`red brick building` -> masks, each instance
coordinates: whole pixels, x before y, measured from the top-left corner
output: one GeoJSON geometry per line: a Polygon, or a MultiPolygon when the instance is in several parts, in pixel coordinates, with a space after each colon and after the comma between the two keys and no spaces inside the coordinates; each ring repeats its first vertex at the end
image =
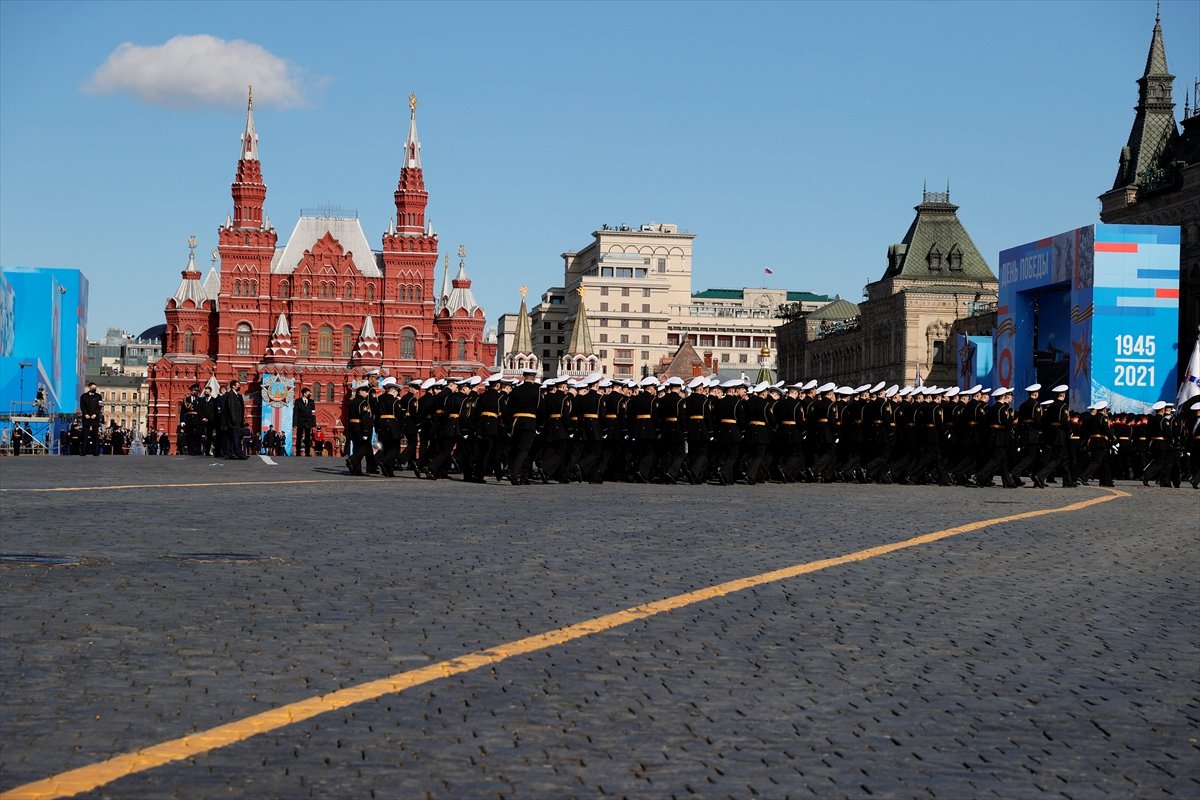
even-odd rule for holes
{"type": "Polygon", "coordinates": [[[192,250],[178,289],[166,303],[162,358],[149,368],[149,427],[175,435],[180,403],[191,384],[238,379],[249,386],[248,415],[258,418],[259,377],[267,371],[296,379],[296,393],[304,386],[313,388],[319,424],[329,431],[338,426],[349,385],[376,370],[399,379],[487,374],[495,359],[495,337],[485,336],[485,312],[475,301],[465,269],[465,249],[460,247],[457,275],[451,282],[447,254],[440,289],[434,290],[439,240],[425,216],[428,200],[415,121],[416,99],[410,96],[410,125],[394,199],[397,214],[382,238],[381,251],[372,250],[355,215],[327,210],[303,213],[283,247],[264,209],[266,195],[251,99],[232,188],[233,212],[221,227],[212,269],[202,282],[192,250]]]}

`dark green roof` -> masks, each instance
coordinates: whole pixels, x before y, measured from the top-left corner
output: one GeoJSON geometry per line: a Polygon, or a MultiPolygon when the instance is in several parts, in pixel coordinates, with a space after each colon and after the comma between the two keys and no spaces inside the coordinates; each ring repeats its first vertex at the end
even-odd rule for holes
{"type": "Polygon", "coordinates": [[[917,214],[901,243],[890,247],[888,268],[883,277],[922,280],[934,280],[939,283],[962,281],[996,281],[996,277],[979,251],[957,216],[958,206],[949,202],[949,193],[935,193],[926,191],[922,203],[915,208],[917,214]],[[951,269],[951,263],[956,260],[959,264],[951,269]]]}
{"type": "Polygon", "coordinates": [[[696,298],[711,299],[743,299],[743,290],[739,289],[708,289],[701,292],[694,292],[692,296],[696,298]]]}
{"type": "MultiPolygon", "coordinates": [[[[703,299],[744,299],[744,289],[708,289],[701,292],[694,292],[691,297],[703,299]]],[[[809,302],[823,302],[830,301],[830,297],[809,292],[797,291],[788,291],[786,297],[787,301],[792,302],[804,301],[809,302]]]]}
{"type": "Polygon", "coordinates": [[[860,316],[860,309],[858,305],[843,299],[838,299],[812,312],[807,318],[811,320],[847,320],[860,316]]]}

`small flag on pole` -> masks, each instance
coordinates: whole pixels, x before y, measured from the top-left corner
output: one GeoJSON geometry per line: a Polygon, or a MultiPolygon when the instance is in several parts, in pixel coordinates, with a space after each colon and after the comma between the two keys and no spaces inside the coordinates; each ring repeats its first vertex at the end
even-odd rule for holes
{"type": "Polygon", "coordinates": [[[772,275],[774,274],[772,269],[768,267],[764,267],[764,274],[767,275],[772,275]]]}
{"type": "Polygon", "coordinates": [[[1198,337],[1189,360],[1187,370],[1179,387],[1176,400],[1176,406],[1181,406],[1190,399],[1200,394],[1200,337],[1198,337]]]}

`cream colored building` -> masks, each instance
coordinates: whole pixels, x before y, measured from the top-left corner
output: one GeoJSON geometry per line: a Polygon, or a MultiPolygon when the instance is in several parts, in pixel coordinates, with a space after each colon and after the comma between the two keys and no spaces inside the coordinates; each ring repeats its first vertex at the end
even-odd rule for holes
{"type": "Polygon", "coordinates": [[[146,434],[146,423],[148,415],[148,384],[145,376],[129,375],[100,374],[88,377],[97,383],[97,389],[103,398],[104,404],[104,425],[111,425],[114,421],[139,436],[146,434]]]}
{"type": "Polygon", "coordinates": [[[819,308],[830,300],[827,296],[779,289],[756,288],[710,289],[692,294],[690,304],[672,307],[666,343],[673,352],[686,338],[700,355],[711,353],[719,370],[755,371],[759,369],[762,348],[767,348],[771,353],[765,366],[775,371],[776,334],[781,306],[788,306],[799,312],[807,312],[819,308]]]}
{"type": "MultiPolygon", "coordinates": [[[[546,290],[529,310],[532,346],[542,362],[543,376],[557,375],[560,360],[570,347],[582,287],[592,345],[603,373],[616,378],[634,378],[659,372],[687,337],[699,352],[712,351],[714,360],[729,368],[741,364],[757,371],[762,346],[774,350],[778,308],[785,304],[806,304],[805,309],[820,307],[828,298],[807,293],[768,289],[708,290],[692,295],[692,243],[696,236],[666,222],[638,226],[604,226],[591,234],[595,240],[582,250],[564,252],[564,284],[546,290]]],[[[505,341],[511,341],[507,314],[502,320],[502,352],[508,352],[505,341]]]]}

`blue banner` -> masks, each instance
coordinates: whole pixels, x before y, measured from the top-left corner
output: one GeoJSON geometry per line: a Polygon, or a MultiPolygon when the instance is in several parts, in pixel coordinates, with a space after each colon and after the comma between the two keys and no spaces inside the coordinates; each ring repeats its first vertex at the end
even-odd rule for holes
{"type": "Polygon", "coordinates": [[[295,395],[295,379],[271,373],[263,373],[261,377],[261,434],[264,438],[268,431],[273,429],[277,436],[282,435],[285,443],[284,450],[287,455],[293,455],[293,411],[295,395]]]}

